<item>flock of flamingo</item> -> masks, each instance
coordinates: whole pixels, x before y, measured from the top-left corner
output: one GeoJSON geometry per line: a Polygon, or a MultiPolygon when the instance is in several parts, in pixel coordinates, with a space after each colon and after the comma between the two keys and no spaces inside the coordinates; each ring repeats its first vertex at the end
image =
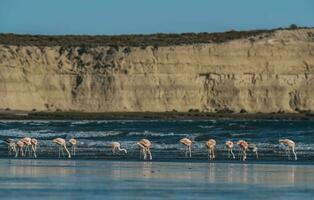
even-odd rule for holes
{"type": "MultiPolygon", "coordinates": [[[[8,147],[8,151],[9,155],[15,154],[15,158],[19,156],[23,157],[27,156],[27,152],[30,157],[38,158],[36,153],[38,143],[37,139],[33,138],[26,137],[21,139],[16,142],[11,139],[6,139],[5,141],[8,147]]],[[[68,141],[71,146],[71,153],[68,149],[66,145],[66,140],[62,138],[56,138],[51,141],[57,145],[58,145],[59,151],[59,159],[61,156],[61,152],[64,157],[64,149],[68,155],[68,158],[71,158],[71,155],[75,156],[77,147],[77,140],[73,138],[68,141]]],[[[257,159],[259,159],[258,154],[258,149],[256,145],[252,143],[249,143],[244,140],[240,140],[236,143],[239,148],[239,156],[240,160],[245,161],[247,158],[247,152],[250,151],[255,153],[257,159]]],[[[147,160],[152,160],[152,155],[150,150],[152,143],[147,139],[142,139],[136,143],[140,150],[140,159],[147,160]]],[[[284,145],[289,159],[291,159],[291,154],[295,155],[294,156],[294,160],[297,160],[297,156],[295,150],[295,142],[289,139],[280,139],[278,144],[284,145]]],[[[216,142],[214,139],[210,139],[205,142],[205,146],[208,152],[208,159],[212,160],[216,158],[215,154],[216,142]]],[[[182,138],[179,142],[185,146],[185,157],[192,158],[192,141],[187,138],[182,138]]],[[[120,142],[111,142],[111,148],[114,155],[120,152],[127,154],[127,150],[121,147],[120,142]]],[[[228,153],[228,158],[232,157],[234,160],[236,157],[233,151],[234,145],[232,141],[229,140],[224,143],[228,153]]]]}

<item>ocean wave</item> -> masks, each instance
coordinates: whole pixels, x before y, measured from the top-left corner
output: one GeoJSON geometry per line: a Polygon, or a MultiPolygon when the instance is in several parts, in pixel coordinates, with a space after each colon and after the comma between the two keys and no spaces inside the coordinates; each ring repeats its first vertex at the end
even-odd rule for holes
{"type": "Polygon", "coordinates": [[[214,127],[213,125],[199,125],[198,127],[205,129],[210,129],[214,127]]]}
{"type": "Polygon", "coordinates": [[[133,136],[137,136],[152,137],[166,137],[181,136],[187,136],[187,134],[176,134],[172,132],[168,133],[153,132],[145,130],[144,132],[130,132],[126,135],[133,136]]]}
{"type": "Polygon", "coordinates": [[[86,132],[80,131],[82,132],[70,132],[69,135],[70,137],[74,137],[78,139],[89,138],[103,138],[107,137],[118,136],[123,134],[123,132],[119,131],[88,131],[84,131],[86,132]]]}
{"type": "Polygon", "coordinates": [[[251,133],[230,133],[229,132],[230,136],[235,137],[240,137],[241,135],[241,137],[245,136],[252,135],[251,133]]]}
{"type": "Polygon", "coordinates": [[[1,130],[0,133],[0,137],[3,138],[19,138],[28,137],[40,139],[50,139],[58,137],[66,137],[66,133],[52,133],[46,132],[49,130],[31,131],[23,131],[16,129],[12,129],[8,130],[1,130]]]}
{"type": "Polygon", "coordinates": [[[71,125],[83,125],[88,124],[96,121],[88,120],[83,120],[81,121],[75,121],[71,122],[71,125]]]}

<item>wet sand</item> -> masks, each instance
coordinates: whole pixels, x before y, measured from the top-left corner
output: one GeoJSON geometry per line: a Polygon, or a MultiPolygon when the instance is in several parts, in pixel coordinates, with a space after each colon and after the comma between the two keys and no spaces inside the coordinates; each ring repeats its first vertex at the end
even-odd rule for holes
{"type": "Polygon", "coordinates": [[[283,199],[311,199],[314,194],[314,165],[270,164],[210,163],[168,162],[144,162],[73,160],[20,160],[0,159],[0,193],[1,199],[59,199],[160,199],[164,198],[171,199],[283,199]]]}

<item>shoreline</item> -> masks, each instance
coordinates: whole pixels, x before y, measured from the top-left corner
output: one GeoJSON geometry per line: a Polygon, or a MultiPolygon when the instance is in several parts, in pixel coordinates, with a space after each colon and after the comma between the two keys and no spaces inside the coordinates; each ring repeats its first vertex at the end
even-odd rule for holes
{"type": "Polygon", "coordinates": [[[103,112],[99,113],[91,112],[50,112],[44,112],[14,111],[8,110],[10,111],[0,111],[0,120],[66,120],[64,119],[73,120],[115,120],[132,119],[136,120],[151,119],[161,119],[170,120],[172,119],[177,120],[194,119],[198,120],[215,119],[263,119],[302,120],[314,120],[314,113],[218,113],[196,112],[103,112]]]}
{"type": "Polygon", "coordinates": [[[184,158],[171,160],[162,159],[146,160],[148,161],[143,160],[131,159],[119,159],[109,158],[101,159],[89,158],[91,159],[85,158],[73,158],[69,159],[65,158],[50,158],[46,157],[40,158],[28,158],[0,157],[0,161],[3,160],[10,160],[33,161],[53,161],[53,160],[57,161],[74,162],[72,161],[87,162],[107,162],[114,163],[112,162],[133,163],[173,163],[196,164],[226,164],[249,165],[276,165],[280,166],[284,165],[295,166],[314,166],[314,161],[310,160],[300,160],[296,161],[290,160],[250,160],[244,161],[244,162],[237,159],[235,160],[226,160],[228,159],[220,160],[214,160],[210,161],[201,159],[188,160],[184,158]]]}

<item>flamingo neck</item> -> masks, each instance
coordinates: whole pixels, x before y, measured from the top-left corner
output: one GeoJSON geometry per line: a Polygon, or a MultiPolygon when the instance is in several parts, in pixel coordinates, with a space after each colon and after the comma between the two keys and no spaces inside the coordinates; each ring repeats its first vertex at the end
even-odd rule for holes
{"type": "Polygon", "coordinates": [[[119,145],[118,150],[121,151],[122,151],[126,153],[127,152],[126,149],[122,148],[121,149],[119,145]]]}
{"type": "Polygon", "coordinates": [[[68,157],[71,158],[71,155],[65,144],[63,146],[67,153],[68,153],[68,157]]]}

